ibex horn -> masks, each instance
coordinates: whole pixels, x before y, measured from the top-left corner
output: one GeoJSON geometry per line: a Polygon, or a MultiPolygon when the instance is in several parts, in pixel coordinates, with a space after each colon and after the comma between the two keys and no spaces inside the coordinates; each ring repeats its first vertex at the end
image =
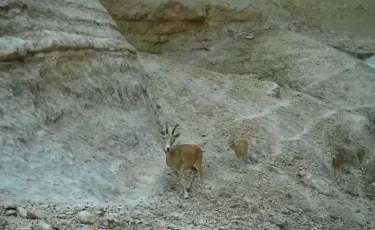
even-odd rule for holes
{"type": "Polygon", "coordinates": [[[179,126],[177,123],[173,129],[171,134],[173,135],[175,131],[175,130],[177,127],[178,126],[179,126]]]}

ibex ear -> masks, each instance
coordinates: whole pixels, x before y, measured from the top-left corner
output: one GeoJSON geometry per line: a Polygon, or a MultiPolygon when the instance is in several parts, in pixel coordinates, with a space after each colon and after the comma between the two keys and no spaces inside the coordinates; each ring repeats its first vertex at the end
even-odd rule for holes
{"type": "Polygon", "coordinates": [[[175,134],[173,135],[175,139],[176,138],[180,136],[180,133],[175,134]]]}

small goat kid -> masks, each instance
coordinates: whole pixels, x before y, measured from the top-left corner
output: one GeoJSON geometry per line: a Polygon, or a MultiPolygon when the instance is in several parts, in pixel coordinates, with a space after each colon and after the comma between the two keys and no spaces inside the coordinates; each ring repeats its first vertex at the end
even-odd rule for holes
{"type": "Polygon", "coordinates": [[[203,175],[202,168],[203,152],[200,146],[192,144],[183,144],[172,146],[175,140],[180,134],[176,134],[174,133],[178,125],[178,124],[174,127],[170,135],[168,131],[168,126],[166,123],[166,130],[161,132],[165,141],[164,150],[166,154],[166,162],[169,168],[171,169],[176,180],[181,183],[182,187],[181,194],[183,193],[185,199],[189,197],[188,193],[195,177],[199,170],[201,186],[203,184],[203,175]],[[184,171],[189,169],[193,171],[193,176],[186,187],[184,183],[185,177],[184,171]],[[179,178],[179,174],[180,176],[180,181],[179,178]]]}
{"type": "Polygon", "coordinates": [[[240,139],[236,141],[232,138],[230,139],[229,140],[229,146],[234,152],[237,158],[239,158],[241,161],[241,170],[243,171],[245,167],[246,161],[247,163],[248,153],[248,141],[244,139],[240,139]]]}

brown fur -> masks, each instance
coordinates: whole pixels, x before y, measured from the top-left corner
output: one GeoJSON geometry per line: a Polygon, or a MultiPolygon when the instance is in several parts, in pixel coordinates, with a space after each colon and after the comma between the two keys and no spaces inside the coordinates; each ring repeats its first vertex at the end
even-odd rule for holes
{"type": "Polygon", "coordinates": [[[168,152],[166,158],[166,162],[169,168],[173,171],[177,171],[181,169],[182,168],[185,170],[192,170],[196,174],[199,170],[200,175],[200,179],[203,184],[202,162],[203,158],[203,152],[201,148],[197,145],[191,144],[182,144],[180,145],[176,145],[172,147],[171,151],[168,152]]]}
{"type": "Polygon", "coordinates": [[[165,146],[169,146],[171,147],[169,151],[165,148],[164,150],[166,154],[166,162],[167,166],[171,169],[176,179],[181,182],[182,186],[181,194],[182,193],[184,194],[184,198],[188,198],[188,194],[187,191],[189,190],[196,175],[199,171],[201,185],[203,185],[203,172],[202,170],[203,152],[199,145],[189,144],[183,144],[172,146],[176,137],[177,138],[180,134],[174,134],[175,129],[178,125],[177,124],[170,135],[168,132],[168,128],[166,124],[166,132],[162,133],[164,138],[166,141],[165,146]],[[183,182],[184,178],[184,170],[193,170],[193,176],[186,187],[183,182]],[[178,178],[178,174],[180,174],[180,179],[178,178]]]}

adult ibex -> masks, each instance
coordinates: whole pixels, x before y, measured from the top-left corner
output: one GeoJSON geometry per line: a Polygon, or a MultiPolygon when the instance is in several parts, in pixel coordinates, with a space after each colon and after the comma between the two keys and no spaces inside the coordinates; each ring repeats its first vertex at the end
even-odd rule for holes
{"type": "Polygon", "coordinates": [[[181,194],[183,193],[184,199],[189,197],[188,193],[195,177],[199,170],[200,176],[200,182],[203,187],[203,175],[202,168],[203,152],[200,146],[192,144],[187,144],[173,145],[175,139],[181,134],[177,133],[177,134],[174,133],[178,125],[178,124],[174,127],[171,133],[168,132],[168,126],[169,125],[165,124],[166,130],[161,132],[162,135],[165,142],[164,149],[165,154],[166,152],[166,162],[169,168],[171,169],[176,180],[181,183],[182,187],[181,194]],[[184,171],[189,169],[193,171],[193,176],[187,186],[185,186],[184,181],[184,171]],[[178,178],[180,175],[180,179],[178,178]]]}

